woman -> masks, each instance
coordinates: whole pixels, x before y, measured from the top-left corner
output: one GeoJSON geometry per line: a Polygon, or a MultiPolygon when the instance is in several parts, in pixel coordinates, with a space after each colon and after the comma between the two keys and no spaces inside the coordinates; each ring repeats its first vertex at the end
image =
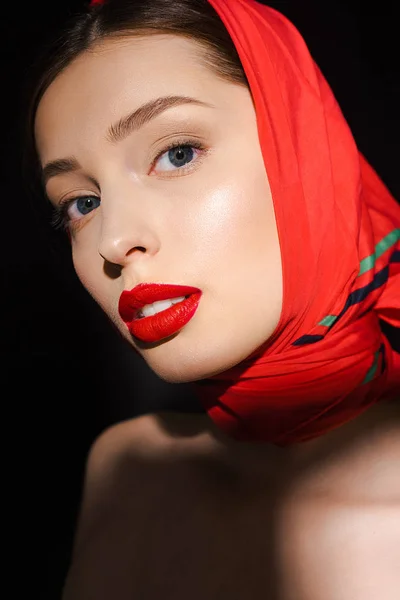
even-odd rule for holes
{"type": "Polygon", "coordinates": [[[383,332],[383,321],[395,331],[400,325],[400,207],[358,150],[328,84],[313,61],[300,34],[281,14],[253,0],[144,0],[96,2],[72,24],[51,55],[32,101],[31,127],[40,180],[55,210],[55,223],[68,229],[76,274],[125,339],[160,377],[170,382],[194,382],[208,415],[148,415],[110,428],[95,443],[89,458],[80,518],[64,599],[189,598],[394,599],[400,586],[400,524],[399,439],[400,353],[383,332]],[[159,552],[167,556],[162,565],[156,559],[159,552]]]}

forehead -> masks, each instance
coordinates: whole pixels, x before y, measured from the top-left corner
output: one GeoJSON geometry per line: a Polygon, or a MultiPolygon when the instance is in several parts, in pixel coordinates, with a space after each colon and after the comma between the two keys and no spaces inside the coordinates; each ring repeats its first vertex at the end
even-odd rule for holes
{"type": "Polygon", "coordinates": [[[35,122],[35,132],[39,147],[43,146],[44,131],[54,133],[67,123],[70,128],[79,121],[84,119],[112,121],[133,108],[158,96],[171,95],[184,95],[200,97],[206,101],[218,94],[218,90],[224,83],[207,67],[202,59],[203,50],[199,44],[185,38],[172,35],[153,35],[145,37],[110,38],[98,44],[75,59],[64,71],[59,74],[46,91],[39,104],[35,122]]]}

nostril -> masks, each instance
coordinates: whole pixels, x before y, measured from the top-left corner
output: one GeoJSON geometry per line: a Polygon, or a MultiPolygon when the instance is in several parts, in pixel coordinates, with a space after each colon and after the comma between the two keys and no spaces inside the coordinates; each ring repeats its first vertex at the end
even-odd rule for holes
{"type": "Polygon", "coordinates": [[[105,259],[104,262],[103,267],[103,271],[106,275],[108,277],[111,279],[115,279],[121,276],[121,272],[122,266],[115,263],[110,262],[105,259]]]}

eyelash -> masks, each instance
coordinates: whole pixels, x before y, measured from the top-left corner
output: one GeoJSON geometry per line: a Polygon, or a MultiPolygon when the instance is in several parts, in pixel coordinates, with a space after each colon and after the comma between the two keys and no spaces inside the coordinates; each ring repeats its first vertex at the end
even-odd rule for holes
{"type": "MultiPolygon", "coordinates": [[[[68,210],[71,204],[83,197],[91,197],[96,198],[98,197],[91,194],[84,194],[86,195],[73,197],[62,201],[53,209],[53,213],[50,224],[55,229],[68,229],[68,224],[71,220],[68,216],[68,210]]],[[[152,168],[161,157],[172,149],[180,147],[187,147],[194,148],[202,152],[207,151],[207,149],[199,140],[187,139],[182,139],[180,140],[173,140],[159,152],[152,162],[152,168]]],[[[180,172],[186,170],[187,165],[178,168],[175,170],[180,172]]],[[[193,161],[187,164],[190,166],[193,161]]]]}

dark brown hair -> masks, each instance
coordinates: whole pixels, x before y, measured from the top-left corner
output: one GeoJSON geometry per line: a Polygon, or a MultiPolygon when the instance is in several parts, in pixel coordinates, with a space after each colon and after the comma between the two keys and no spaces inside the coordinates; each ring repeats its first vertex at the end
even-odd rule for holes
{"type": "Polygon", "coordinates": [[[201,59],[217,76],[230,82],[249,86],[240,60],[235,47],[224,25],[208,0],[108,0],[102,4],[89,8],[74,16],[64,29],[46,48],[35,69],[38,74],[33,80],[32,92],[29,100],[27,129],[28,139],[24,139],[25,151],[25,168],[29,170],[28,178],[36,187],[40,182],[39,175],[40,171],[34,136],[34,124],[37,107],[46,90],[54,80],[75,58],[98,42],[106,38],[117,38],[141,35],[172,34],[188,38],[202,46],[201,59]]]}

